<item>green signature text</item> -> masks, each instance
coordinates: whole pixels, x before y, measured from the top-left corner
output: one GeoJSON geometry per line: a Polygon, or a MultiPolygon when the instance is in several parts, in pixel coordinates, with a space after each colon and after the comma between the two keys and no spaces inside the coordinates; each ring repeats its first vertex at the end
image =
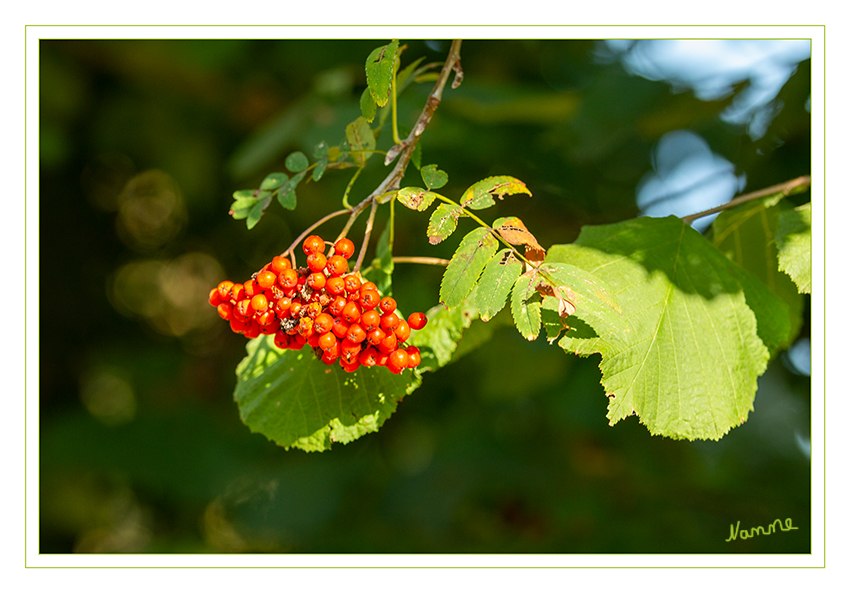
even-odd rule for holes
{"type": "Polygon", "coordinates": [[[770,535],[775,533],[777,524],[781,531],[786,531],[797,530],[798,527],[793,526],[791,518],[786,518],[784,524],[780,519],[776,519],[765,528],[761,526],[757,526],[750,529],[740,529],[740,521],[733,525],[730,524],[730,536],[724,541],[729,542],[738,539],[739,537],[743,540],[752,538],[758,535],[770,535]]]}

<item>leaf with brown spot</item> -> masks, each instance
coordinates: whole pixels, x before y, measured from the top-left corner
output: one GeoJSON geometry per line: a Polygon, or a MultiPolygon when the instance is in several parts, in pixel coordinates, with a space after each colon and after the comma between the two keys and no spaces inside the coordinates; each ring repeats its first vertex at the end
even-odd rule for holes
{"type": "Polygon", "coordinates": [[[523,182],[513,177],[507,176],[494,176],[482,180],[469,187],[464,193],[461,198],[461,206],[475,210],[486,208],[495,204],[494,198],[503,199],[505,195],[511,195],[522,193],[532,196],[531,193],[523,182]]]}

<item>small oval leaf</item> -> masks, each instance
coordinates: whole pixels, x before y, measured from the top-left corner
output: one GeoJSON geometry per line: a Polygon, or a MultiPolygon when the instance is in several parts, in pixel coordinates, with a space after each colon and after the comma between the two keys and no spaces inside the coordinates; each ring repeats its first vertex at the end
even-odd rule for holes
{"type": "Polygon", "coordinates": [[[309,162],[306,156],[301,151],[297,151],[290,154],[286,157],[285,164],[286,168],[292,172],[295,173],[301,172],[309,166],[309,162]]]}

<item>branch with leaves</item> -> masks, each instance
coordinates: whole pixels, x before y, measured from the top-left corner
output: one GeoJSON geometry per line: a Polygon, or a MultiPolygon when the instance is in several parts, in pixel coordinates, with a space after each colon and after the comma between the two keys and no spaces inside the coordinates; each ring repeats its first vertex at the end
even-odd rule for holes
{"type": "Polygon", "coordinates": [[[610,424],[635,414],[651,433],[678,439],[718,439],[746,419],[753,406],[756,382],[772,357],[789,345],[799,331],[803,293],[810,291],[810,204],[793,207],[785,199],[811,185],[807,176],[738,197],[721,206],[681,218],[642,218],[583,229],[575,243],[543,247],[521,219],[510,215],[488,223],[481,212],[510,196],[534,197],[525,183],[507,174],[488,177],[463,190],[455,200],[445,190],[450,176],[435,164],[421,165],[420,141],[439,106],[452,73],[454,89],[461,83],[460,40],[455,40],[442,64],[423,64],[421,58],[401,68],[405,47],[395,40],[372,51],[365,63],[367,86],[360,99],[361,116],[346,126],[345,140],[332,147],[322,143],[314,150],[315,163],[298,151],[284,159],[289,173],[270,173],[256,190],[236,191],[230,214],[253,228],[274,198],[286,209],[296,208],[296,186],[309,175],[318,182],[326,171],[355,168],[342,197],[342,206],[306,228],[281,255],[296,269],[296,248],[328,221],[348,216],[333,246],[346,239],[359,215],[369,212],[352,273],[389,296],[396,263],[445,266],[434,308],[427,312],[428,326],[412,334],[409,341],[421,355],[421,366],[402,375],[355,367],[350,381],[337,368],[327,371],[305,352],[279,348],[272,336],[258,336],[249,343],[248,355],[237,368],[236,398],[244,422],[284,447],[323,451],[336,442],[345,443],[378,429],[405,396],[418,389],[424,372],[435,371],[451,361],[464,332],[473,323],[486,323],[508,308],[512,324],[527,341],[545,334],[547,341],[574,355],[601,354],[601,382],[607,394],[610,424]],[[393,254],[396,203],[418,214],[432,209],[424,229],[432,246],[447,240],[467,219],[476,226],[464,234],[450,259],[393,254]],[[434,86],[407,136],[399,135],[397,96],[413,83],[434,80],[434,86]],[[384,155],[383,166],[395,165],[376,188],[352,207],[349,202],[355,184],[376,153],[384,155]],[[758,233],[765,246],[757,266],[739,247],[741,233],[758,233]],[[389,208],[388,221],[378,238],[372,260],[367,260],[379,208],[389,208]],[[720,213],[705,236],[689,227],[695,219],[720,213]],[[410,162],[419,169],[422,186],[401,186],[410,162]],[[393,143],[385,152],[375,148],[387,126],[393,143]],[[299,422],[285,419],[298,409],[299,422]]]}

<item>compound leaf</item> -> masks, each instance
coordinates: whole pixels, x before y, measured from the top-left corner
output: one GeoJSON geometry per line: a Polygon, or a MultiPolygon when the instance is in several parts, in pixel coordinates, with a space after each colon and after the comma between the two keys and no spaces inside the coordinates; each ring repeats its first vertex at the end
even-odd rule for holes
{"type": "Polygon", "coordinates": [[[440,300],[449,308],[459,305],[469,294],[475,286],[482,271],[495,252],[498,246],[498,242],[488,228],[479,228],[472,231],[465,236],[450,261],[443,276],[440,289],[440,300]]]}
{"type": "Polygon", "coordinates": [[[767,344],[782,343],[787,337],[789,325],[784,303],[751,275],[731,262],[700,234],[674,216],[662,219],[642,218],[616,224],[584,228],[575,244],[552,246],[546,259],[547,263],[568,263],[591,273],[605,282],[619,301],[630,336],[622,345],[579,326],[576,335],[566,335],[557,343],[566,350],[579,354],[602,353],[602,383],[609,397],[608,416],[611,425],[634,413],[651,433],[682,439],[719,439],[732,428],[744,422],[753,407],[757,378],[765,371],[769,357],[767,344]]]}

